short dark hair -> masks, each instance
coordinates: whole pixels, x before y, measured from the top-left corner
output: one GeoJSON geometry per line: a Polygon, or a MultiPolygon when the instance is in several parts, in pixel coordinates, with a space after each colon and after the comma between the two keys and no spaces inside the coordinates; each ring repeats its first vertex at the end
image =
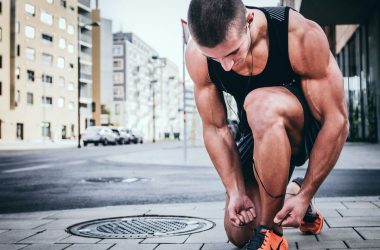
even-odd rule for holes
{"type": "Polygon", "coordinates": [[[194,40],[200,45],[205,47],[212,48],[225,41],[232,26],[236,28],[238,32],[243,32],[246,22],[245,16],[246,14],[246,8],[241,0],[191,0],[188,11],[188,23],[190,32],[194,40]]]}

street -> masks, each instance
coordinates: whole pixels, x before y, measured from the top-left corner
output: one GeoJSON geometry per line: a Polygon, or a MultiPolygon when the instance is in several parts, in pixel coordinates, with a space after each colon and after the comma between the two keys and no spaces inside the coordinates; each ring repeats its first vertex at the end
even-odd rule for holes
{"type": "MultiPolygon", "coordinates": [[[[30,151],[12,151],[0,153],[0,213],[40,211],[79,208],[99,207],[115,205],[199,202],[222,201],[225,197],[224,189],[214,168],[207,164],[192,165],[191,157],[187,165],[179,164],[157,164],[128,161],[122,160],[130,158],[153,155],[159,150],[169,151],[175,149],[180,150],[181,144],[174,142],[161,142],[155,144],[151,144],[98,147],[74,148],[30,151]]],[[[317,194],[318,197],[353,196],[369,196],[380,195],[380,170],[372,169],[334,169],[317,194]]],[[[305,167],[296,169],[294,176],[303,176],[305,172],[305,167]]],[[[198,152],[203,152],[202,157],[207,157],[204,147],[197,147],[198,152]]]]}

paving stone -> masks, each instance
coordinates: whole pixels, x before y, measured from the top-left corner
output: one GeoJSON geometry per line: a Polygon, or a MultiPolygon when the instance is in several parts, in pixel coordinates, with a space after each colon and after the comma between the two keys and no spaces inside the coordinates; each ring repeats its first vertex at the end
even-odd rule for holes
{"type": "Polygon", "coordinates": [[[52,216],[46,218],[53,219],[80,219],[83,221],[98,219],[105,218],[117,217],[132,216],[142,215],[148,212],[150,210],[146,207],[141,209],[131,209],[121,208],[105,207],[100,208],[92,209],[80,209],[68,210],[56,213],[52,216]]]}
{"type": "Polygon", "coordinates": [[[369,215],[374,216],[380,217],[380,209],[378,208],[354,208],[350,209],[338,209],[338,212],[344,217],[368,217],[369,215]]]}
{"type": "Polygon", "coordinates": [[[51,222],[51,220],[22,220],[12,219],[14,220],[8,219],[1,219],[0,222],[0,229],[6,230],[7,229],[33,229],[40,226],[45,224],[51,222]]]}
{"type": "Polygon", "coordinates": [[[238,250],[239,248],[230,243],[206,243],[202,248],[202,250],[238,250]]]}
{"type": "Polygon", "coordinates": [[[348,208],[346,207],[340,202],[317,202],[313,203],[316,208],[319,209],[344,209],[348,208]]]}
{"type": "Polygon", "coordinates": [[[380,240],[347,240],[345,241],[350,248],[375,248],[379,249],[380,247],[380,240]]]}
{"type": "Polygon", "coordinates": [[[58,242],[62,239],[66,238],[66,237],[70,236],[70,235],[62,230],[45,230],[45,231],[30,237],[19,242],[22,243],[43,243],[52,244],[58,242]]]}
{"type": "Polygon", "coordinates": [[[332,217],[336,217],[340,218],[343,216],[337,211],[346,210],[348,209],[336,209],[320,208],[322,209],[318,208],[317,208],[320,213],[325,217],[325,216],[332,217]]]}
{"type": "Polygon", "coordinates": [[[93,243],[93,244],[97,243],[101,241],[101,239],[96,238],[82,237],[71,235],[69,237],[59,240],[58,243],[89,243],[87,244],[93,243]]]}
{"type": "Polygon", "coordinates": [[[167,244],[161,244],[156,248],[153,250],[200,250],[202,246],[202,244],[167,244]]]}
{"type": "Polygon", "coordinates": [[[222,220],[213,220],[216,224],[217,225],[213,228],[209,230],[203,232],[192,234],[190,236],[186,241],[185,243],[206,243],[204,242],[211,243],[227,243],[228,239],[224,228],[224,221],[222,220]]]}
{"type": "Polygon", "coordinates": [[[42,230],[12,230],[10,231],[5,232],[1,234],[0,235],[0,243],[16,243],[31,236],[36,234],[40,232],[42,232],[42,230]]]}
{"type": "Polygon", "coordinates": [[[358,227],[359,228],[355,228],[364,238],[368,240],[373,239],[380,239],[380,227],[370,227],[366,228],[358,227]]]}
{"type": "Polygon", "coordinates": [[[153,243],[162,244],[181,244],[185,242],[189,237],[189,235],[180,235],[180,236],[162,237],[148,238],[142,241],[140,244],[155,244],[153,243]]]}
{"type": "Polygon", "coordinates": [[[317,238],[313,235],[305,235],[301,233],[298,229],[292,228],[287,228],[285,229],[284,230],[284,235],[287,241],[290,242],[307,241],[317,241],[317,238]]]}
{"type": "Polygon", "coordinates": [[[111,248],[112,246],[112,244],[74,244],[64,250],[69,250],[107,250],[111,248]]]}
{"type": "Polygon", "coordinates": [[[224,217],[224,210],[220,208],[215,210],[213,209],[203,209],[183,210],[179,210],[175,208],[170,208],[172,209],[154,209],[150,210],[147,214],[169,215],[175,215],[184,216],[197,217],[211,219],[219,219],[224,217]]]}
{"type": "Polygon", "coordinates": [[[0,244],[0,249],[3,250],[16,250],[21,249],[27,246],[28,245],[14,244],[0,244]]]}
{"type": "Polygon", "coordinates": [[[380,217],[351,217],[335,218],[331,218],[325,217],[325,219],[330,227],[365,227],[376,226],[380,226],[380,217]]]}
{"type": "Polygon", "coordinates": [[[25,248],[22,249],[24,250],[61,250],[66,248],[71,245],[69,244],[34,244],[30,245],[25,248]]]}
{"type": "Polygon", "coordinates": [[[57,219],[52,221],[51,221],[46,224],[40,226],[36,228],[39,229],[59,229],[64,230],[70,226],[71,226],[78,223],[83,222],[83,219],[57,219]]]}
{"type": "Polygon", "coordinates": [[[6,232],[10,230],[8,230],[0,230],[0,234],[6,232]]]}
{"type": "Polygon", "coordinates": [[[356,202],[344,202],[342,203],[350,209],[361,208],[378,208],[375,205],[369,202],[358,202],[354,201],[356,202]]]}
{"type": "Polygon", "coordinates": [[[362,240],[362,239],[353,228],[324,228],[318,236],[317,234],[318,239],[321,241],[341,240],[353,239],[362,240]]]}
{"type": "MultiPolygon", "coordinates": [[[[130,250],[128,249],[135,250],[151,250],[156,249],[157,245],[158,244],[135,244],[126,242],[124,243],[117,243],[109,250],[130,250]]],[[[175,246],[178,246],[176,243],[175,246]]]]}
{"type": "Polygon", "coordinates": [[[143,239],[104,239],[100,241],[96,244],[103,244],[116,243],[135,245],[139,244],[143,239]]]}
{"type": "Polygon", "coordinates": [[[44,219],[49,216],[52,216],[58,212],[54,211],[47,211],[45,212],[39,212],[21,213],[2,214],[0,214],[0,220],[5,219],[10,219],[23,220],[28,219],[26,220],[31,220],[38,219],[36,220],[44,219]]]}
{"type": "Polygon", "coordinates": [[[343,241],[320,241],[318,242],[298,242],[298,248],[301,249],[331,249],[340,248],[347,249],[347,248],[343,241]]]}

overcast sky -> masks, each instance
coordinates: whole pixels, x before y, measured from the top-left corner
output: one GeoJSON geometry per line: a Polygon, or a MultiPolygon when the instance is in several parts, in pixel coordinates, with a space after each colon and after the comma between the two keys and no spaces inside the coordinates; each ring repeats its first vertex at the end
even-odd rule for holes
{"type": "MultiPolygon", "coordinates": [[[[158,52],[160,56],[168,58],[178,65],[180,73],[182,72],[182,30],[180,22],[181,18],[186,19],[188,6],[191,0],[99,0],[99,7],[103,18],[111,19],[113,22],[113,32],[121,31],[134,33],[146,42],[158,52]]],[[[242,0],[246,5],[259,6],[276,6],[279,0],[242,0]]]]}

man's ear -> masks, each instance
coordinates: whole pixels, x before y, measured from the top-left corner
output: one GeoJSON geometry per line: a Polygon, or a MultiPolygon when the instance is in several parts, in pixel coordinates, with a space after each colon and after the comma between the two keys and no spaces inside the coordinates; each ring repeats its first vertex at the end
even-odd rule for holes
{"type": "Polygon", "coordinates": [[[248,24],[251,24],[254,18],[254,12],[252,11],[248,11],[246,15],[246,20],[248,24]]]}

